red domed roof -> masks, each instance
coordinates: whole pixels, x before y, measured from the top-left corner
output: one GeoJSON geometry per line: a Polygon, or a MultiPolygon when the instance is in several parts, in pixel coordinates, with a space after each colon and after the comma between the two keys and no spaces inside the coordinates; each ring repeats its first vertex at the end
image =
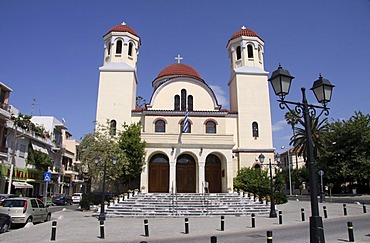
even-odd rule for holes
{"type": "Polygon", "coordinates": [[[254,31],[243,26],[240,30],[236,31],[231,37],[229,41],[230,41],[241,36],[256,37],[260,38],[262,40],[255,31],[254,31]]]}
{"type": "Polygon", "coordinates": [[[131,33],[131,34],[136,36],[139,37],[137,33],[130,27],[123,22],[122,24],[118,25],[115,26],[108,31],[104,36],[112,32],[127,32],[131,33]]]}
{"type": "Polygon", "coordinates": [[[160,78],[161,77],[175,75],[182,75],[195,77],[201,79],[201,78],[198,72],[192,67],[188,65],[179,63],[175,63],[177,64],[172,64],[163,69],[158,75],[156,79],[160,78]]]}

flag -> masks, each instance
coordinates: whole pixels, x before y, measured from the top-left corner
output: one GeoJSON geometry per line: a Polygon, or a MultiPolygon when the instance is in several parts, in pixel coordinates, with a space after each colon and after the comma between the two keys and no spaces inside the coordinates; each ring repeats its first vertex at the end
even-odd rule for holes
{"type": "Polygon", "coordinates": [[[188,110],[186,110],[185,117],[183,121],[183,126],[182,133],[188,133],[189,131],[189,126],[188,115],[188,113],[189,115],[188,110]]]}

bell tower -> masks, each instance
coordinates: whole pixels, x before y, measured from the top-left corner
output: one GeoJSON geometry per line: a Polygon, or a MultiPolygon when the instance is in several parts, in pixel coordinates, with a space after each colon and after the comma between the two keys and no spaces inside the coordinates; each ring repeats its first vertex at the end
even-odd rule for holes
{"type": "Polygon", "coordinates": [[[264,61],[263,57],[264,49],[264,42],[254,31],[243,27],[234,33],[228,42],[227,49],[230,62],[230,79],[228,84],[230,96],[230,111],[238,113],[237,126],[237,148],[234,149],[239,159],[239,167],[249,167],[256,163],[256,159],[260,153],[264,153],[266,157],[273,160],[274,150],[272,146],[272,131],[270,105],[268,83],[268,73],[264,69],[264,61]]]}
{"type": "Polygon", "coordinates": [[[141,43],[140,38],[134,30],[124,23],[111,28],[103,37],[104,41],[104,58],[103,65],[99,69],[100,72],[96,116],[96,121],[97,125],[107,125],[107,121],[113,129],[120,129],[125,122],[131,124],[131,111],[135,108],[136,100],[136,91],[138,82],[137,75],[137,60],[141,43]]]}

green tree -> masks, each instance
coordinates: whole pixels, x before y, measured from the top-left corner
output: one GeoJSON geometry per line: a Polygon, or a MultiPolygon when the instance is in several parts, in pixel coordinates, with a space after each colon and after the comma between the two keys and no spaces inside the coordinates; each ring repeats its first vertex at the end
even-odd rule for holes
{"type": "Polygon", "coordinates": [[[116,193],[121,193],[129,187],[130,182],[140,177],[141,174],[145,156],[145,142],[141,141],[141,123],[134,123],[130,125],[124,125],[123,130],[119,132],[117,136],[112,136],[110,132],[110,127],[108,122],[105,126],[99,125],[94,134],[88,134],[84,136],[80,144],[80,151],[81,169],[87,181],[95,184],[102,179],[103,174],[104,162],[106,163],[107,173],[106,172],[107,189],[115,192],[116,193]],[[100,162],[96,165],[95,161],[95,157],[99,157],[100,162]],[[113,165],[113,157],[117,158],[117,164],[113,165]]]}
{"type": "MultiPolygon", "coordinates": [[[[127,160],[124,172],[120,177],[124,183],[128,183],[130,188],[131,181],[136,180],[140,177],[145,160],[145,152],[146,142],[141,140],[141,127],[142,129],[141,123],[133,123],[129,125],[125,124],[123,126],[123,131],[119,133],[118,144],[119,148],[125,153],[127,160]]],[[[134,187],[129,189],[135,189],[134,187]]]]}
{"type": "Polygon", "coordinates": [[[53,163],[51,158],[46,154],[42,152],[37,150],[33,150],[31,143],[28,147],[28,155],[26,160],[26,164],[29,165],[34,165],[37,170],[43,172],[48,171],[48,168],[53,166],[53,163]]]}
{"type": "Polygon", "coordinates": [[[252,168],[241,168],[243,169],[239,170],[238,174],[234,179],[234,188],[237,190],[241,190],[245,192],[249,192],[261,196],[266,196],[269,192],[270,188],[270,184],[268,175],[267,174],[267,170],[264,170],[252,168]]]}
{"type": "Polygon", "coordinates": [[[325,172],[325,177],[327,181],[335,184],[337,188],[343,183],[358,183],[358,188],[364,192],[368,192],[369,188],[363,185],[368,184],[370,179],[370,114],[365,115],[360,112],[356,112],[349,120],[337,120],[329,124],[325,142],[325,148],[320,158],[320,166],[325,172]]]}

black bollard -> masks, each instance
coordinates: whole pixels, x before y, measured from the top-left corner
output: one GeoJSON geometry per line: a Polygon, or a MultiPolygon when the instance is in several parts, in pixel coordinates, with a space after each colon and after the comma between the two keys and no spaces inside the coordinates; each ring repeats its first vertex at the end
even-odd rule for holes
{"type": "Polygon", "coordinates": [[[221,216],[221,231],[224,231],[224,216],[221,216]]]}
{"type": "Polygon", "coordinates": [[[282,219],[282,211],[279,211],[279,224],[283,224],[282,219]]]}
{"type": "Polygon", "coordinates": [[[55,241],[56,239],[56,235],[57,221],[52,221],[52,226],[51,237],[51,241],[55,241]]]}
{"type": "Polygon", "coordinates": [[[105,239],[104,228],[104,221],[102,220],[100,220],[100,237],[101,239],[105,239]]]}
{"type": "Polygon", "coordinates": [[[347,216],[347,211],[346,204],[343,204],[343,210],[344,216],[347,216]]]}
{"type": "Polygon", "coordinates": [[[354,235],[353,226],[352,222],[347,222],[348,229],[349,241],[349,242],[353,242],[355,241],[354,239],[354,235]]]}
{"type": "Polygon", "coordinates": [[[328,218],[326,207],[327,206],[323,206],[324,216],[324,218],[328,218]]]}
{"type": "Polygon", "coordinates": [[[211,236],[210,241],[211,239],[211,243],[217,243],[217,237],[215,236],[211,236]]]}
{"type": "Polygon", "coordinates": [[[272,231],[267,231],[267,243],[272,243],[273,242],[272,231]]]}
{"type": "Polygon", "coordinates": [[[185,234],[189,234],[189,225],[188,218],[185,218],[185,234]]]}
{"type": "Polygon", "coordinates": [[[367,213],[366,208],[365,202],[362,203],[363,207],[363,213],[367,213]]]}
{"type": "Polygon", "coordinates": [[[305,221],[305,215],[304,208],[301,208],[301,220],[304,221],[305,221]]]}
{"type": "Polygon", "coordinates": [[[253,213],[251,214],[252,228],[255,228],[255,214],[253,213]]]}
{"type": "Polygon", "coordinates": [[[146,218],[144,221],[144,226],[145,234],[143,234],[147,237],[149,237],[149,230],[148,221],[146,218]]]}

